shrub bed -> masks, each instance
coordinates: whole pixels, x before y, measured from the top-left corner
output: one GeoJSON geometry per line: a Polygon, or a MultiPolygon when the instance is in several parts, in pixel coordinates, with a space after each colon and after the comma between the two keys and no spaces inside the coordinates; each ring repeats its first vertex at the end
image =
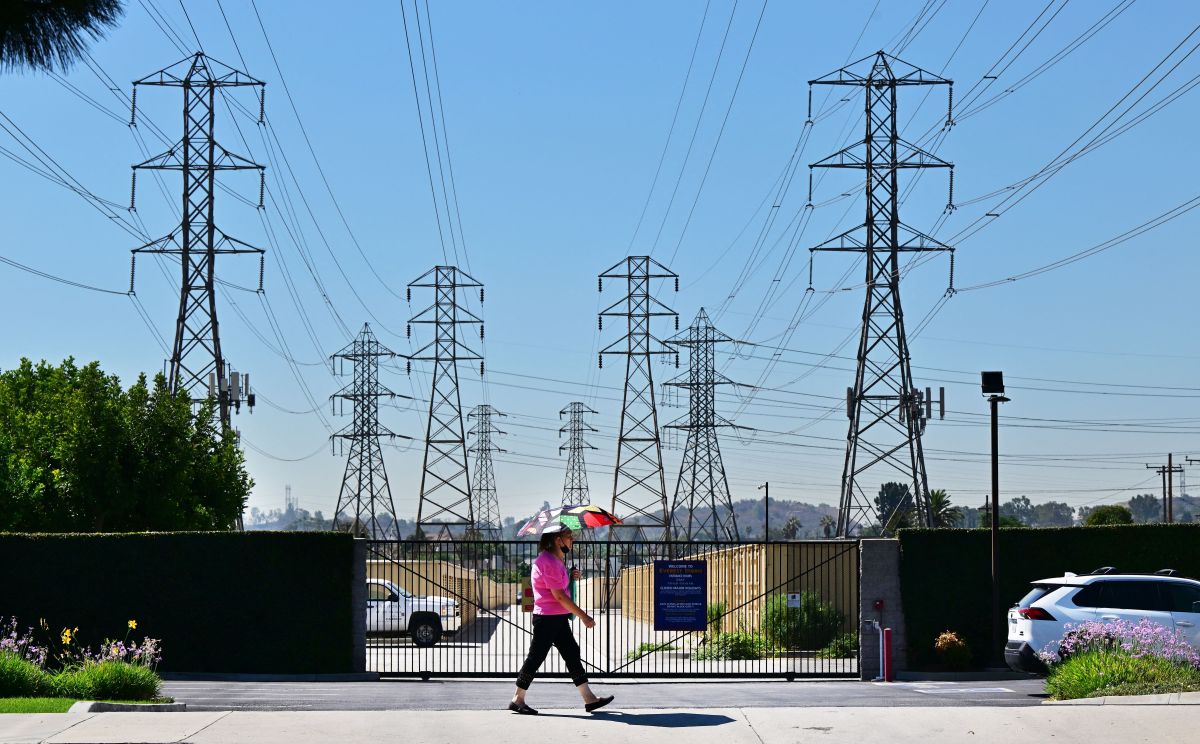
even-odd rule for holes
{"type": "Polygon", "coordinates": [[[1099,696],[1168,693],[1200,690],[1200,654],[1190,646],[1183,634],[1144,620],[1137,624],[1120,621],[1104,623],[1092,622],[1066,626],[1068,630],[1061,643],[1044,650],[1038,655],[1047,663],[1046,693],[1055,699],[1062,700],[1099,696]]]}

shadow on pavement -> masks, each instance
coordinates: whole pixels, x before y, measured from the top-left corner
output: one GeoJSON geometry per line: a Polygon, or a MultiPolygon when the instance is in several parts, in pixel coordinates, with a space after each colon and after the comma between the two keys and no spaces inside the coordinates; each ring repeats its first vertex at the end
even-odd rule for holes
{"type": "Polygon", "coordinates": [[[645,713],[614,711],[606,711],[589,714],[561,715],[549,714],[553,717],[576,718],[610,721],[629,725],[669,728],[702,727],[717,726],[736,721],[727,715],[680,712],[666,713],[645,713]]]}

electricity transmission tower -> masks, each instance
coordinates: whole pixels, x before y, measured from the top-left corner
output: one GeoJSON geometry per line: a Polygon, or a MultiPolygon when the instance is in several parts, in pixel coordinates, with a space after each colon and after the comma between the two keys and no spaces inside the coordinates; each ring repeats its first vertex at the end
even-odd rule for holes
{"type": "Polygon", "coordinates": [[[678,539],[689,541],[704,539],[738,541],[739,535],[730,492],[718,443],[717,428],[736,426],[715,412],[715,397],[717,385],[735,384],[715,369],[715,345],[734,341],[715,328],[702,307],[690,326],[666,341],[670,346],[689,348],[689,370],[664,384],[673,387],[687,389],[689,396],[689,412],[664,428],[687,431],[687,439],[671,509],[672,526],[678,539]],[[698,509],[709,511],[697,519],[698,509]],[[686,523],[681,516],[681,510],[686,510],[686,523]]]}
{"type": "Polygon", "coordinates": [[[361,333],[345,347],[330,357],[337,374],[344,374],[346,361],[352,364],[352,381],[330,398],[334,414],[343,414],[347,400],[352,406],[352,423],[331,437],[331,446],[336,443],[343,452],[345,441],[350,443],[349,455],[333,519],[335,530],[352,532],[357,535],[377,540],[398,539],[397,517],[382,455],[380,438],[398,436],[379,423],[379,399],[399,397],[379,382],[379,360],[396,356],[376,339],[368,324],[364,323],[361,333]],[[385,510],[391,521],[386,526],[379,517],[385,510]]]}
{"type": "MultiPolygon", "coordinates": [[[[854,384],[847,389],[847,413],[850,421],[840,497],[837,535],[844,537],[871,518],[879,518],[870,495],[881,481],[864,477],[872,468],[887,471],[886,479],[900,478],[908,483],[912,504],[902,504],[901,509],[914,509],[917,523],[932,527],[921,435],[932,412],[932,396],[919,392],[913,383],[900,296],[900,253],[952,251],[953,249],[900,222],[898,177],[901,169],[952,168],[951,164],[899,138],[897,127],[897,89],[909,86],[946,85],[949,91],[953,83],[884,53],[879,52],[809,83],[813,85],[859,86],[865,90],[865,138],[811,165],[810,168],[845,168],[865,170],[866,222],[809,250],[860,253],[866,258],[866,291],[854,384]]],[[[947,126],[952,122],[948,107],[947,126]]]]}
{"type": "Polygon", "coordinates": [[[408,299],[411,303],[412,288],[428,288],[433,290],[433,303],[410,318],[408,330],[410,336],[412,323],[434,326],[434,339],[408,357],[410,367],[412,359],[434,363],[416,529],[428,535],[426,528],[460,528],[458,536],[476,524],[475,506],[470,487],[458,371],[459,361],[480,361],[480,375],[484,370],[482,358],[459,338],[459,325],[478,325],[480,340],[484,334],[482,320],[467,309],[459,300],[461,290],[478,288],[480,304],[484,298],[483,285],[455,266],[436,266],[408,285],[408,299]]]}
{"type": "Polygon", "coordinates": [[[258,170],[260,177],[259,209],[262,205],[264,167],[225,149],[214,138],[216,92],[223,88],[260,87],[259,109],[262,122],[264,83],[199,53],[135,82],[131,105],[131,126],[136,124],[136,100],[138,86],[181,87],[183,94],[183,133],[181,141],[164,153],[133,166],[131,209],[136,207],[136,175],[139,170],[179,171],[182,177],[182,217],[180,227],[166,236],[133,250],[131,267],[131,293],[138,254],[178,255],[181,271],[180,300],[167,380],[173,392],[184,389],[197,404],[215,395],[222,432],[230,428],[231,409],[238,411],[244,401],[252,409],[255,401],[249,385],[249,376],[231,372],[222,351],[216,307],[215,268],[217,255],[255,254],[259,256],[259,292],[262,288],[264,251],[223,233],[214,223],[216,174],[223,171],[258,170]]]}
{"type": "Polygon", "coordinates": [[[507,433],[494,427],[493,416],[506,416],[488,404],[478,404],[467,416],[475,422],[469,433],[475,438],[468,451],[476,456],[471,490],[474,501],[474,529],[481,538],[494,540],[501,538],[502,524],[498,503],[496,483],[492,459],[492,452],[506,452],[492,442],[492,435],[507,433]]]}
{"type": "Polygon", "coordinates": [[[559,429],[560,436],[567,433],[567,443],[559,446],[559,455],[565,448],[568,452],[568,460],[564,483],[562,501],[562,506],[585,504],[590,503],[590,498],[585,459],[585,450],[597,449],[585,440],[586,433],[598,431],[584,420],[584,415],[597,413],[582,402],[572,402],[560,411],[560,421],[563,415],[569,416],[568,423],[559,429]]]}
{"type": "Polygon", "coordinates": [[[643,535],[642,527],[660,527],[663,541],[670,541],[671,529],[662,462],[661,444],[654,393],[651,360],[654,356],[674,355],[678,364],[678,355],[651,332],[651,319],[662,316],[673,317],[678,331],[678,314],[652,296],[652,281],[660,279],[672,279],[678,292],[678,276],[648,256],[629,256],[598,276],[598,289],[602,293],[604,278],[624,280],[626,291],[623,297],[599,313],[599,326],[602,330],[604,316],[625,319],[625,334],[599,352],[599,366],[603,367],[604,355],[620,355],[626,358],[625,382],[613,485],[612,511],[627,520],[642,518],[642,524],[615,525],[609,532],[610,540],[617,530],[643,535]]]}

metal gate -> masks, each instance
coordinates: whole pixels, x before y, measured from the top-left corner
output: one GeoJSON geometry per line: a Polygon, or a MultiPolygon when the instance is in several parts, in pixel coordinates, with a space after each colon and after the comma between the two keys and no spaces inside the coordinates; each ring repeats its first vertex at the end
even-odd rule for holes
{"type": "MultiPolygon", "coordinates": [[[[566,561],[584,574],[573,586],[575,601],[597,621],[593,630],[572,621],[586,671],[595,677],[858,677],[858,542],[852,539],[774,543],[577,541],[566,561]],[[654,631],[654,560],[704,560],[707,565],[707,627],[706,631],[654,631]]],[[[446,541],[369,542],[368,557],[368,613],[377,620],[367,628],[367,670],[386,676],[516,677],[530,643],[533,616],[522,608],[522,578],[527,579],[538,547],[531,541],[446,541]],[[404,629],[378,621],[384,611],[400,616],[414,608],[440,615],[441,634],[431,646],[429,628],[404,629]]],[[[568,676],[560,657],[552,650],[538,676],[568,676]]]]}

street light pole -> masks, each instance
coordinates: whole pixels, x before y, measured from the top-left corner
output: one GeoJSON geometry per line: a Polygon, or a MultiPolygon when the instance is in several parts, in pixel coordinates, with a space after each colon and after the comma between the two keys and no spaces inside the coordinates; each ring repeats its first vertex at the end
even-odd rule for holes
{"type": "Polygon", "coordinates": [[[764,541],[769,543],[770,539],[769,530],[769,482],[765,482],[756,490],[764,490],[764,541]]]}
{"type": "Polygon", "coordinates": [[[991,465],[992,491],[990,520],[992,645],[992,660],[1002,662],[1004,639],[1001,609],[999,579],[999,520],[998,408],[1000,403],[1010,401],[1004,394],[1003,376],[1001,372],[982,372],[982,389],[984,394],[988,395],[991,417],[991,465]]]}

